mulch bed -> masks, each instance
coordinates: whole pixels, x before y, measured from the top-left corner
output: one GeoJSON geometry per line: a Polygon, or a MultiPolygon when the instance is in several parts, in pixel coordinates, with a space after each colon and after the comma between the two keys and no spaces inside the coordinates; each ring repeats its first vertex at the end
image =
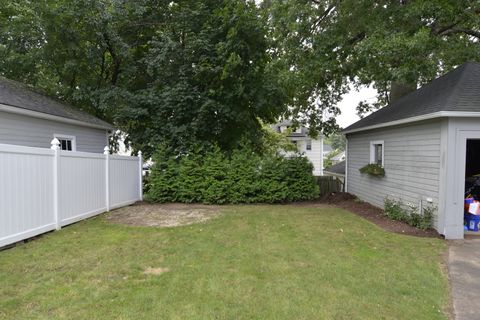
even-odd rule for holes
{"type": "Polygon", "coordinates": [[[396,233],[421,237],[441,238],[442,236],[434,230],[421,230],[411,226],[403,222],[392,220],[384,215],[384,211],[383,210],[368,203],[360,201],[353,195],[346,193],[333,193],[325,196],[316,203],[333,205],[349,211],[362,217],[388,231],[396,233]]]}

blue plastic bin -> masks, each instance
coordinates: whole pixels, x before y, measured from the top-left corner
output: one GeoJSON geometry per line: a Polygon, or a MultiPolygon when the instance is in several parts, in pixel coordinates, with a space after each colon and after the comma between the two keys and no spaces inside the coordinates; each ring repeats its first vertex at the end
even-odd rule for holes
{"type": "Polygon", "coordinates": [[[474,215],[466,212],[464,216],[465,224],[468,228],[469,231],[473,231],[478,232],[480,229],[480,215],[474,215]]]}

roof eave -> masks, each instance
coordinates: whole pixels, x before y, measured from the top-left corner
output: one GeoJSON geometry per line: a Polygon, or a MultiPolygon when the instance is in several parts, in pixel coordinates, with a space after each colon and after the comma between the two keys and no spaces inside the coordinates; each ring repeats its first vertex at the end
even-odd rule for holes
{"type": "Polygon", "coordinates": [[[0,104],[0,111],[16,114],[30,116],[36,118],[55,121],[65,123],[77,125],[85,127],[108,130],[112,130],[115,128],[111,125],[107,125],[95,124],[73,119],[58,116],[40,112],[30,110],[19,107],[6,105],[4,104],[0,104]]]}
{"type": "Polygon", "coordinates": [[[445,117],[480,117],[480,112],[473,112],[451,111],[442,111],[419,116],[411,117],[407,118],[383,123],[375,125],[367,126],[348,130],[348,128],[342,131],[343,134],[349,134],[358,132],[371,130],[393,126],[406,124],[415,122],[428,120],[445,117]]]}
{"type": "Polygon", "coordinates": [[[333,175],[340,176],[344,177],[345,175],[345,173],[342,173],[332,172],[324,169],[323,172],[326,173],[333,175]]]}

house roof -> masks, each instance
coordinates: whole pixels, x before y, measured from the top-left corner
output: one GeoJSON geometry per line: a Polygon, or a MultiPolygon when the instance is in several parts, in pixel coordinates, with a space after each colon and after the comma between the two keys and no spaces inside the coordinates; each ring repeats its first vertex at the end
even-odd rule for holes
{"type": "Polygon", "coordinates": [[[92,115],[82,111],[74,107],[40,94],[27,87],[27,86],[19,82],[0,77],[0,104],[21,109],[35,113],[39,113],[62,118],[71,120],[78,124],[107,129],[113,129],[112,125],[92,115]]]}
{"type": "Polygon", "coordinates": [[[457,113],[466,113],[479,112],[478,116],[480,116],[480,63],[472,62],[467,62],[448,73],[423,86],[419,89],[402,97],[395,102],[375,112],[346,128],[343,132],[348,133],[366,130],[381,126],[385,126],[397,124],[401,122],[411,122],[426,119],[425,115],[448,116],[457,113]]]}
{"type": "MultiPolygon", "coordinates": [[[[303,127],[299,127],[299,128],[301,132],[291,132],[287,135],[290,137],[307,137],[309,132],[308,128],[301,126],[303,127]]],[[[283,126],[286,127],[291,127],[293,126],[293,122],[294,121],[286,119],[288,120],[284,120],[271,126],[274,130],[278,131],[279,128],[283,126]]]]}
{"type": "Polygon", "coordinates": [[[342,161],[340,162],[325,169],[324,168],[324,172],[326,172],[339,175],[345,175],[346,169],[346,161],[342,161]]]}
{"type": "Polygon", "coordinates": [[[341,161],[343,157],[344,159],[345,155],[345,151],[340,152],[338,155],[337,155],[331,158],[331,160],[336,161],[341,161]]]}

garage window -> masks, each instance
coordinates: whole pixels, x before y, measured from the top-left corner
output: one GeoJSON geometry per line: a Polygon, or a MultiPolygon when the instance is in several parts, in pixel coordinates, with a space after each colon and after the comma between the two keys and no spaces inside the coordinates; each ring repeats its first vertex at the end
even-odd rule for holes
{"type": "Polygon", "coordinates": [[[75,136],[56,134],[53,136],[58,139],[60,143],[60,150],[69,151],[76,151],[76,141],[75,136]]]}
{"type": "Polygon", "coordinates": [[[379,165],[383,167],[384,165],[384,141],[371,141],[370,146],[370,163],[379,165]]]}

